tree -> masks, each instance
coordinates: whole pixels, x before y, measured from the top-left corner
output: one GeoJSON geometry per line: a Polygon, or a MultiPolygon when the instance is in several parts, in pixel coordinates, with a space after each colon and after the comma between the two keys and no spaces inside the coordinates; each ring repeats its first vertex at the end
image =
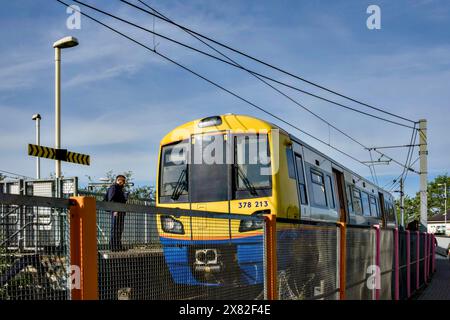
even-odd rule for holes
{"type": "MultiPolygon", "coordinates": [[[[428,197],[428,218],[436,214],[443,214],[445,205],[445,195],[443,183],[447,183],[447,188],[450,188],[450,178],[447,174],[438,176],[432,181],[428,183],[428,187],[427,191],[428,197]]],[[[414,220],[420,220],[420,192],[417,192],[414,198],[406,196],[404,200],[405,224],[414,220]]],[[[400,200],[396,200],[397,213],[398,221],[400,221],[400,200]]],[[[448,197],[447,198],[447,208],[450,208],[449,206],[448,197]]]]}

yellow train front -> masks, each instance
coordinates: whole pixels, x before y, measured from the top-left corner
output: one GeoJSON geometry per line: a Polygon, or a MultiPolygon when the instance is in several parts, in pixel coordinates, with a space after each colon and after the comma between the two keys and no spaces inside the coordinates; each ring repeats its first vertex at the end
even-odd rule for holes
{"type": "MultiPolygon", "coordinates": [[[[213,212],[263,216],[275,212],[277,205],[275,190],[277,182],[273,172],[272,143],[274,127],[268,123],[248,116],[224,115],[201,119],[184,124],[172,131],[162,139],[160,148],[157,195],[157,206],[213,212]]],[[[259,284],[263,282],[263,220],[221,219],[210,217],[173,216],[160,214],[157,219],[158,229],[166,261],[173,279],[177,283],[199,285],[240,285],[259,284]]]]}
{"type": "MultiPolygon", "coordinates": [[[[295,243],[303,236],[314,238],[314,232],[308,228],[290,228],[289,223],[323,224],[335,227],[338,221],[347,225],[370,226],[379,225],[385,228],[394,228],[396,224],[392,195],[339,163],[271,123],[248,116],[228,114],[193,121],[176,128],[162,139],[160,147],[157,194],[157,206],[187,210],[196,210],[234,215],[237,219],[216,219],[212,213],[209,217],[195,217],[181,214],[177,216],[160,214],[157,219],[158,229],[167,265],[175,282],[185,284],[224,285],[247,285],[263,283],[263,233],[263,220],[247,220],[236,215],[254,216],[277,215],[277,251],[282,251],[278,256],[278,270],[288,270],[297,256],[295,243]]],[[[311,265],[312,271],[320,267],[318,263],[311,265]]],[[[318,262],[323,253],[317,252],[318,262]]],[[[306,243],[312,248],[314,243],[306,243]]]]}

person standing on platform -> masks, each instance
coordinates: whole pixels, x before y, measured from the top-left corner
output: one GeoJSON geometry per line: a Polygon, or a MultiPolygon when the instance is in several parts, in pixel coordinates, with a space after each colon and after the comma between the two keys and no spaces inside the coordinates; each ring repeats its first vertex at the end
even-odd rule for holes
{"type": "MultiPolygon", "coordinates": [[[[111,214],[111,223],[110,246],[110,251],[124,251],[122,244],[122,235],[124,228],[124,224],[126,213],[122,212],[112,211],[111,214]]],[[[124,191],[124,187],[126,183],[126,177],[123,175],[118,175],[115,180],[115,183],[109,187],[105,196],[105,201],[108,201],[122,203],[127,203],[127,197],[124,191]]]]}

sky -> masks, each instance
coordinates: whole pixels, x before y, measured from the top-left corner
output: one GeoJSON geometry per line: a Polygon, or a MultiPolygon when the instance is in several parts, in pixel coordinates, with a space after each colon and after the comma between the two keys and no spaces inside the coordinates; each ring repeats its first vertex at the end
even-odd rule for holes
{"type": "MultiPolygon", "coordinates": [[[[78,176],[82,185],[88,183],[88,176],[96,182],[110,170],[117,172],[132,171],[136,185],[155,185],[159,140],[175,127],[191,120],[224,113],[248,114],[275,123],[364,177],[371,178],[369,169],[228,94],[85,17],[81,17],[79,29],[68,29],[67,20],[74,17],[56,0],[19,0],[4,2],[0,14],[0,136],[0,170],[31,177],[35,177],[35,158],[27,156],[27,144],[35,142],[35,126],[31,115],[41,113],[41,145],[54,146],[54,42],[65,35],[77,36],[80,46],[62,50],[61,107],[62,147],[72,151],[91,155],[91,166],[62,163],[63,176],[78,176]]],[[[270,1],[168,0],[145,1],[153,7],[178,23],[299,76],[385,110],[415,120],[428,119],[429,180],[441,174],[446,174],[450,165],[450,151],[447,130],[450,112],[450,3],[446,0],[373,1],[323,0],[270,1]],[[371,5],[379,6],[381,13],[381,29],[368,29],[366,22],[370,15],[366,9],[371,5]]],[[[80,6],[82,12],[92,15],[175,60],[319,138],[363,161],[371,160],[368,151],[338,133],[247,73],[232,68],[80,6]]],[[[409,144],[411,130],[374,119],[346,110],[291,90],[279,87],[287,94],[368,147],[409,144]]],[[[182,31],[116,0],[108,1],[85,0],[90,4],[150,29],[209,52],[208,48],[182,31]]],[[[372,113],[373,111],[318,89],[237,55],[226,52],[242,65],[300,88],[372,113]]],[[[388,186],[403,171],[399,165],[376,165],[379,186],[388,186]]],[[[411,173],[405,184],[406,192],[413,196],[419,189],[419,177],[411,173]]],[[[55,170],[53,160],[41,159],[41,175],[46,178],[55,170]]],[[[407,148],[383,150],[390,156],[402,162],[406,160],[407,148]]],[[[419,155],[415,149],[413,160],[419,155]]]]}

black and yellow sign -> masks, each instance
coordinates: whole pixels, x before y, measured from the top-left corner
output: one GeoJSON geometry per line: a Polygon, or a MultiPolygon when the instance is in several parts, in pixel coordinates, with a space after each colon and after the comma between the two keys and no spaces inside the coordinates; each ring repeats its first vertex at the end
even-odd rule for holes
{"type": "Polygon", "coordinates": [[[88,155],[77,153],[72,152],[68,151],[67,153],[66,160],[64,161],[85,165],[90,165],[90,156],[88,155]]]}
{"type": "Polygon", "coordinates": [[[64,161],[85,165],[90,165],[90,156],[88,155],[77,153],[72,152],[65,149],[58,149],[42,146],[32,144],[28,144],[28,155],[32,156],[64,161]]]}
{"type": "Polygon", "coordinates": [[[56,149],[48,147],[40,146],[32,144],[28,144],[28,155],[45,158],[52,159],[56,160],[56,149]]]}

